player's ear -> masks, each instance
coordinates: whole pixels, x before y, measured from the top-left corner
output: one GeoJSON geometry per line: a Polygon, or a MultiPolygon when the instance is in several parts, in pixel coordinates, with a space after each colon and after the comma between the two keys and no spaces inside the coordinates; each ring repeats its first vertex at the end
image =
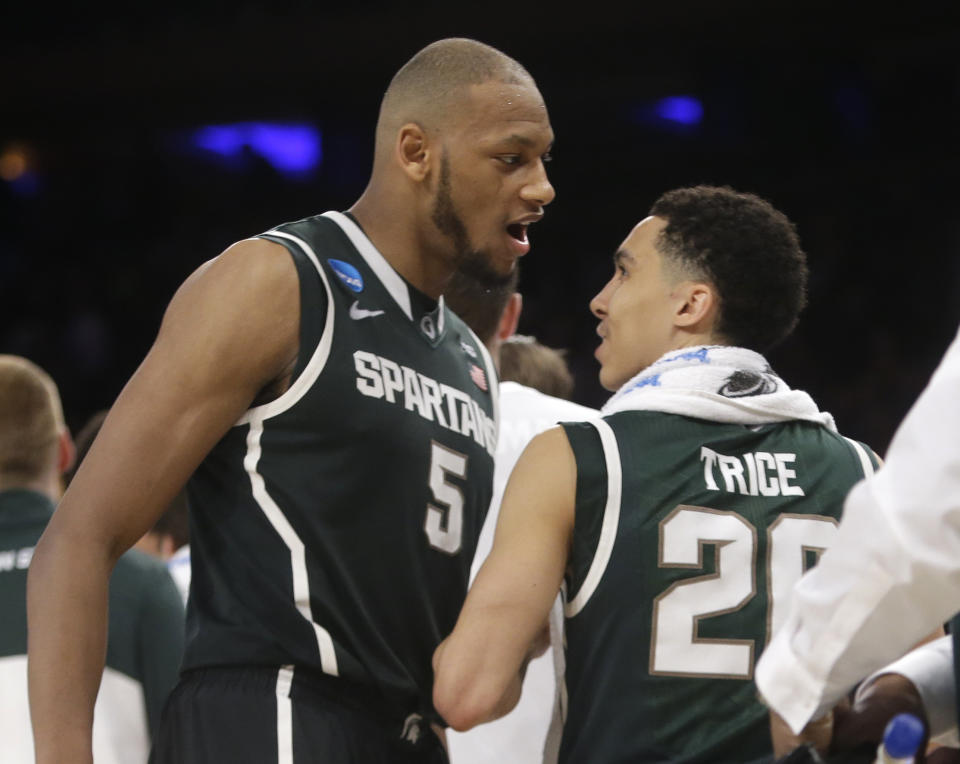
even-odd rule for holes
{"type": "Polygon", "coordinates": [[[415,123],[406,123],[397,132],[396,151],[397,159],[405,174],[413,180],[418,182],[422,181],[428,176],[434,153],[427,134],[421,126],[415,123]]]}
{"type": "Polygon", "coordinates": [[[686,281],[678,285],[674,292],[676,298],[674,320],[675,326],[691,329],[705,330],[711,329],[719,307],[718,295],[713,287],[709,283],[694,281],[686,281]]]}
{"type": "Polygon", "coordinates": [[[58,436],[57,451],[58,469],[61,476],[73,467],[76,459],[76,449],[69,432],[64,428],[58,436]]]}

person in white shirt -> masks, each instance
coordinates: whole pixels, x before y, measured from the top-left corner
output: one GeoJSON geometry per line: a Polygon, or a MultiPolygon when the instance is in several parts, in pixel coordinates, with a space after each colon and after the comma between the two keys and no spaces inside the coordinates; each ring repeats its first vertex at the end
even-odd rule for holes
{"type": "MultiPolygon", "coordinates": [[[[779,753],[799,740],[790,734],[803,732],[803,738],[829,738],[830,710],[862,679],[904,653],[922,637],[960,611],[960,337],[958,333],[928,385],[895,433],[884,467],[849,493],[837,538],[816,567],[796,584],[787,619],[760,659],[756,673],[756,685],[775,714],[773,728],[779,753]]],[[[930,719],[944,719],[943,705],[950,702],[950,691],[928,691],[927,670],[914,675],[920,695],[930,693],[926,703],[930,719]]],[[[932,671],[934,677],[953,679],[952,660],[943,660],[943,644],[939,646],[942,668],[932,671]]],[[[933,729],[932,734],[949,734],[949,730],[933,729]]]]}
{"type": "MultiPolygon", "coordinates": [[[[561,421],[578,421],[600,416],[597,410],[568,401],[574,383],[561,352],[543,345],[531,337],[515,334],[522,305],[521,295],[515,292],[516,278],[498,294],[477,291],[475,284],[459,273],[445,293],[446,303],[468,323],[490,350],[500,372],[500,421],[495,463],[493,499],[480,536],[471,569],[471,583],[491,550],[501,501],[508,477],[524,448],[534,436],[561,421]]],[[[446,731],[451,764],[519,764],[542,760],[546,764],[558,761],[563,699],[563,614],[559,596],[550,613],[550,646],[527,666],[521,698],[516,707],[506,716],[466,732],[446,731]]]]}

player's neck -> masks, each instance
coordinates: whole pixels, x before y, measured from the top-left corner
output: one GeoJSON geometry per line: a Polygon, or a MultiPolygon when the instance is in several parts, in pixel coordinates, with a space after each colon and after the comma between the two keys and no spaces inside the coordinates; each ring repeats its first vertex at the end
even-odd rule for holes
{"type": "Polygon", "coordinates": [[[696,347],[705,346],[728,345],[729,343],[722,338],[711,332],[687,332],[685,331],[675,336],[673,340],[660,356],[689,348],[696,347]]]}
{"type": "Polygon", "coordinates": [[[451,259],[425,241],[424,232],[417,223],[417,216],[411,212],[410,203],[398,203],[368,188],[361,197],[349,210],[372,243],[397,272],[409,283],[425,294],[435,299],[439,298],[452,275],[451,259]]]}
{"type": "Polygon", "coordinates": [[[59,475],[52,473],[44,475],[32,480],[10,478],[0,473],[0,492],[15,490],[31,491],[43,495],[56,504],[62,493],[62,487],[59,475]]]}

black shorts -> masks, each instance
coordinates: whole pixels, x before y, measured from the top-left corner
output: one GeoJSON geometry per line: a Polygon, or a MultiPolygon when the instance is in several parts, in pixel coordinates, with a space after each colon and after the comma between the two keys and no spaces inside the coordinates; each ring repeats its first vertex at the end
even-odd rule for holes
{"type": "Polygon", "coordinates": [[[155,738],[150,764],[399,764],[448,764],[448,758],[438,737],[420,716],[412,713],[404,719],[388,717],[376,701],[375,690],[294,668],[224,668],[186,671],[166,702],[155,738]]]}

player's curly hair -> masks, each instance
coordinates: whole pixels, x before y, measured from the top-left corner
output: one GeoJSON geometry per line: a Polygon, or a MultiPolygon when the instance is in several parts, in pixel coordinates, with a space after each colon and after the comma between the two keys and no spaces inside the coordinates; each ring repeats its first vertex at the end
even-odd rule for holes
{"type": "Polygon", "coordinates": [[[785,339],[793,329],[806,302],[808,267],[794,225],[768,202],[753,194],[738,192],[728,187],[696,186],[672,190],[662,195],[651,208],[650,214],[667,220],[668,224],[659,235],[657,245],[662,254],[686,271],[710,282],[717,290],[720,300],[716,331],[730,343],[763,352],[785,339]]]}

